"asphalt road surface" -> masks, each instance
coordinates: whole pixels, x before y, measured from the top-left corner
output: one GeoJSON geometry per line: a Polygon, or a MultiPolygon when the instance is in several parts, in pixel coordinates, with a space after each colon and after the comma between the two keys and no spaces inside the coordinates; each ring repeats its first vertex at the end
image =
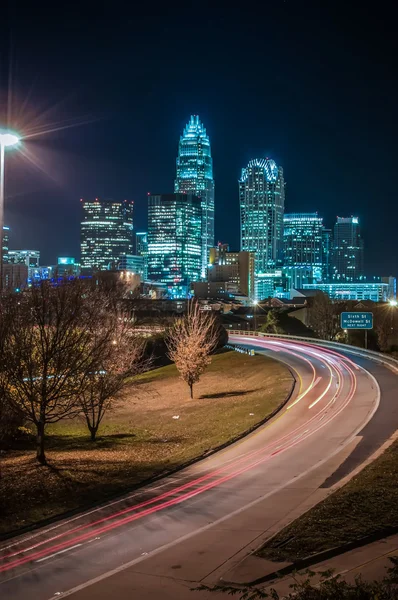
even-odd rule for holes
{"type": "Polygon", "coordinates": [[[247,339],[239,336],[229,336],[232,343],[247,344],[287,364],[296,377],[295,390],[289,402],[273,419],[249,436],[200,462],[121,498],[13,539],[0,543],[0,598],[47,600],[69,596],[74,599],[123,597],[144,600],[158,598],[205,598],[209,595],[190,591],[199,582],[214,583],[279,527],[281,520],[292,511],[303,512],[306,502],[340,472],[341,478],[378,448],[398,425],[398,412],[393,401],[398,374],[365,358],[305,343],[272,338],[247,339]]]}

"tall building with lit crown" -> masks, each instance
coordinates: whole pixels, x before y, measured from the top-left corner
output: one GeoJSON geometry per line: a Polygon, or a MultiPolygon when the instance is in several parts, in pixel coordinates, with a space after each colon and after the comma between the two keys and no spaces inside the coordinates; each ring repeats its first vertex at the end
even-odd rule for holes
{"type": "Polygon", "coordinates": [[[363,241],[361,237],[359,221],[358,217],[354,217],[344,218],[338,217],[334,229],[331,257],[332,269],[332,281],[353,282],[363,279],[364,275],[363,241]]]}
{"type": "Polygon", "coordinates": [[[167,285],[169,296],[178,298],[186,297],[189,292],[190,284],[201,279],[202,257],[202,200],[192,194],[181,194],[172,194],[152,195],[148,196],[148,277],[149,281],[159,282],[167,285]]]}
{"type": "Polygon", "coordinates": [[[284,270],[287,275],[291,277],[291,285],[295,288],[300,288],[305,283],[312,283],[322,280],[323,240],[322,234],[323,230],[323,219],[316,213],[292,213],[284,215],[284,270]]]}
{"type": "Polygon", "coordinates": [[[133,254],[133,201],[126,200],[120,201],[97,198],[93,200],[81,200],[82,213],[81,230],[81,269],[104,270],[117,267],[122,257],[127,254],[133,254]]]}
{"type": "Polygon", "coordinates": [[[242,169],[242,173],[239,182],[240,210],[241,240],[241,251],[256,252],[255,265],[255,272],[256,276],[282,266],[283,256],[283,222],[285,195],[283,171],[282,167],[278,167],[272,159],[266,158],[250,160],[247,167],[242,169]]]}
{"type": "Polygon", "coordinates": [[[214,247],[214,190],[213,167],[211,152],[210,141],[205,129],[198,116],[191,116],[180,139],[176,165],[177,169],[174,189],[175,193],[193,194],[201,198],[202,210],[202,258],[201,277],[205,278],[210,248],[214,247]]]}

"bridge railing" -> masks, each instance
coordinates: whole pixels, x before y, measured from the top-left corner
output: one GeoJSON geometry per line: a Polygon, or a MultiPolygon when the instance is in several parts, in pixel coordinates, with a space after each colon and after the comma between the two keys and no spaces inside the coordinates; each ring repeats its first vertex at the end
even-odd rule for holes
{"type": "Polygon", "coordinates": [[[267,338],[273,338],[284,339],[294,341],[308,342],[314,345],[334,348],[360,356],[364,357],[389,366],[398,373],[398,360],[381,353],[346,344],[314,338],[282,334],[262,333],[264,332],[245,330],[228,330],[228,333],[232,335],[238,335],[250,338],[256,337],[267,338]]]}

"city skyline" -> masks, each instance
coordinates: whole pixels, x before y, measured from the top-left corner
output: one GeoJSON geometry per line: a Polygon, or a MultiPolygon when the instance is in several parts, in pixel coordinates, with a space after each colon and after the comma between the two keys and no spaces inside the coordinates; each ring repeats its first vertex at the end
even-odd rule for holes
{"type": "Polygon", "coordinates": [[[326,6],[302,5],[288,1],[259,8],[259,20],[249,21],[214,6],[206,25],[206,43],[199,53],[184,51],[178,40],[188,24],[192,36],[203,36],[203,23],[188,6],[186,13],[159,17],[127,12],[125,19],[111,9],[97,12],[94,29],[89,26],[93,15],[82,14],[78,29],[71,13],[58,22],[42,5],[25,20],[16,13],[4,27],[0,78],[11,104],[2,123],[24,133],[45,129],[50,133],[23,142],[37,168],[18,153],[9,154],[7,165],[6,223],[11,227],[13,248],[38,248],[45,263],[53,262],[56,254],[78,256],[80,220],[75,208],[76,198],[98,196],[134,199],[137,230],[146,230],[146,194],[173,190],[178,138],[191,114],[199,114],[211,139],[216,189],[216,240],[228,240],[232,248],[239,248],[239,203],[236,190],[241,168],[255,157],[270,156],[283,167],[287,184],[286,212],[319,212],[330,227],[337,215],[359,215],[367,245],[367,275],[382,269],[395,275],[398,271],[397,256],[391,249],[396,213],[394,172],[396,147],[394,56],[389,47],[391,37],[385,31],[393,21],[386,14],[374,16],[348,6],[344,21],[338,11],[326,6]],[[272,82],[258,76],[269,59],[272,63],[272,82]],[[260,15],[265,14],[270,28],[264,39],[260,15]],[[375,210],[375,200],[389,207],[388,212],[375,210]],[[336,48],[335,39],[343,40],[336,48]]]}

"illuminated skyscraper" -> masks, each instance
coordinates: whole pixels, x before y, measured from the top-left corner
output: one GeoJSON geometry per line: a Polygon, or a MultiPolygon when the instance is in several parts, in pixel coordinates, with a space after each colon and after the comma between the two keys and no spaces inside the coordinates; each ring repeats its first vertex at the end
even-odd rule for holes
{"type": "Polygon", "coordinates": [[[322,233],[322,278],[323,282],[329,282],[331,279],[331,263],[332,241],[332,230],[324,227],[322,233]]]}
{"type": "Polygon", "coordinates": [[[147,232],[136,232],[135,236],[136,246],[136,250],[135,248],[136,255],[143,258],[143,271],[142,275],[145,281],[148,277],[148,236],[147,232]]]}
{"type": "Polygon", "coordinates": [[[251,160],[246,168],[242,168],[242,174],[239,182],[241,229],[241,250],[252,252],[256,252],[255,265],[255,273],[256,277],[282,265],[283,255],[283,236],[284,192],[284,180],[282,167],[278,167],[272,159],[265,158],[251,160]]]}
{"type": "Polygon", "coordinates": [[[323,255],[322,244],[323,219],[316,213],[293,213],[284,215],[284,270],[287,275],[291,277],[291,284],[293,288],[301,288],[304,283],[310,284],[322,280],[322,259],[323,255]]]}
{"type": "Polygon", "coordinates": [[[81,200],[82,211],[81,232],[81,269],[85,268],[102,270],[112,268],[117,268],[122,256],[133,253],[133,201],[117,201],[96,198],[95,200],[81,200]]]}
{"type": "Polygon", "coordinates": [[[214,190],[213,167],[211,153],[210,141],[205,129],[198,116],[191,116],[190,120],[186,126],[179,142],[179,150],[176,164],[177,168],[174,190],[177,193],[191,193],[201,198],[202,210],[202,258],[201,277],[205,278],[210,249],[214,246],[214,190]]]}
{"type": "Polygon", "coordinates": [[[148,200],[148,280],[166,284],[170,295],[174,297],[187,297],[191,282],[200,280],[202,260],[202,214],[201,199],[191,194],[165,194],[161,195],[149,195],[148,200]]]}
{"type": "Polygon", "coordinates": [[[353,282],[360,280],[364,275],[363,252],[363,241],[360,234],[359,217],[353,217],[345,218],[337,217],[337,221],[334,227],[334,231],[332,247],[332,281],[353,282]]]}

